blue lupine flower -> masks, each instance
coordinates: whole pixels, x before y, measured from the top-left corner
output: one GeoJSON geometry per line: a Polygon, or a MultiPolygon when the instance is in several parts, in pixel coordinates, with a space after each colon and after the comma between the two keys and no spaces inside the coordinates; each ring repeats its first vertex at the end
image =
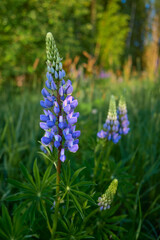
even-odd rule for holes
{"type": "Polygon", "coordinates": [[[110,141],[114,141],[112,142],[117,143],[120,139],[121,137],[118,131],[119,129],[119,123],[117,118],[116,105],[114,96],[112,96],[110,102],[108,114],[105,124],[103,126],[105,130],[106,131],[101,130],[101,131],[97,133],[98,138],[105,138],[109,140],[110,141]]]}
{"type": "Polygon", "coordinates": [[[101,131],[97,133],[97,135],[99,138],[103,138],[102,139],[107,137],[108,132],[106,132],[102,130],[101,131]]]}
{"type": "Polygon", "coordinates": [[[47,153],[47,152],[46,148],[42,145],[41,144],[40,148],[46,155],[47,153]]]}
{"type": "Polygon", "coordinates": [[[67,149],[71,152],[76,152],[79,147],[78,147],[80,132],[79,130],[75,130],[76,128],[75,124],[79,116],[79,112],[74,112],[74,110],[78,104],[78,101],[71,96],[73,90],[72,83],[69,79],[65,82],[64,78],[65,76],[65,72],[63,68],[60,56],[53,37],[51,33],[48,33],[46,37],[47,66],[48,71],[46,75],[47,79],[45,83],[47,89],[43,88],[41,92],[44,98],[45,99],[40,101],[41,106],[44,108],[44,114],[40,114],[40,127],[45,130],[45,133],[41,140],[42,145],[40,149],[47,153],[45,146],[48,146],[51,151],[53,151],[53,146],[60,150],[60,159],[63,163],[66,158],[65,153],[65,149],[67,149]]]}
{"type": "Polygon", "coordinates": [[[64,162],[66,158],[64,153],[65,151],[63,147],[61,150],[60,156],[60,160],[63,162],[64,162]]]}
{"type": "Polygon", "coordinates": [[[117,114],[118,112],[119,128],[119,134],[123,134],[124,135],[128,134],[129,130],[130,132],[129,123],[127,113],[127,109],[125,100],[123,96],[121,96],[119,103],[118,109],[117,114]]]}

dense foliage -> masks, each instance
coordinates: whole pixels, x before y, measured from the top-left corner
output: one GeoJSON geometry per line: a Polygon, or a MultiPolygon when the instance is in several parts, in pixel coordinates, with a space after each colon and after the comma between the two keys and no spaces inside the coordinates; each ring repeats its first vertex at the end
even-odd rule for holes
{"type": "MultiPolygon", "coordinates": [[[[159,137],[159,83],[155,86],[148,83],[142,84],[134,82],[128,86],[124,84],[111,84],[105,80],[98,81],[98,78],[95,82],[95,88],[91,99],[89,82],[80,82],[80,87],[73,93],[79,97],[79,105],[78,109],[80,113],[79,125],[78,127],[82,132],[80,139],[80,150],[74,155],[71,153],[67,153],[67,158],[71,161],[66,161],[63,167],[61,188],[69,190],[64,197],[64,202],[68,201],[68,210],[61,208],[59,221],[60,227],[58,229],[61,239],[89,239],[89,236],[93,236],[97,239],[108,239],[111,234],[113,239],[158,239],[160,230],[159,225],[160,206],[159,205],[159,174],[160,168],[159,137]],[[126,88],[126,97],[131,129],[130,133],[124,137],[115,145],[110,142],[106,145],[97,147],[96,135],[98,130],[105,120],[108,111],[107,106],[111,92],[118,98],[123,92],[126,88]],[[95,200],[104,193],[113,178],[117,178],[119,182],[117,195],[114,200],[110,209],[99,213],[91,199],[95,200]],[[94,166],[98,161],[98,169],[94,166]],[[79,168],[84,171],[75,172],[79,168]],[[92,208],[93,213],[88,215],[92,208]],[[89,185],[94,181],[95,185],[89,185]],[[82,207],[80,209],[77,200],[82,207]],[[66,171],[67,176],[63,175],[66,171]]],[[[40,145],[38,141],[41,137],[43,132],[39,127],[39,116],[41,112],[41,107],[39,106],[40,90],[19,89],[10,87],[7,92],[1,90],[1,101],[0,105],[1,111],[0,145],[1,171],[1,202],[7,206],[9,214],[4,206],[3,211],[0,221],[3,222],[0,233],[2,239],[9,239],[6,235],[10,234],[11,230],[19,240],[26,236],[36,239],[38,237],[40,239],[49,238],[49,232],[46,220],[46,212],[52,214],[54,198],[53,192],[55,188],[54,184],[55,174],[54,166],[50,165],[50,159],[43,156],[39,153],[39,149],[40,145]],[[28,229],[22,228],[23,220],[28,229]],[[26,213],[20,217],[19,212],[26,213]],[[10,228],[6,227],[8,221],[10,228]],[[3,236],[2,230],[7,234],[3,236]],[[34,162],[34,158],[37,158],[37,162],[34,162]],[[46,183],[44,179],[48,179],[46,183]]]]}
{"type": "Polygon", "coordinates": [[[101,63],[104,64],[104,67],[112,67],[112,68],[120,66],[121,55],[122,56],[123,55],[126,43],[125,44],[127,34],[129,30],[128,23],[129,19],[129,15],[121,13],[120,12],[120,8],[119,1],[115,0],[110,2],[109,2],[106,10],[103,14],[99,24],[98,42],[100,46],[99,46],[101,53],[101,63]]]}

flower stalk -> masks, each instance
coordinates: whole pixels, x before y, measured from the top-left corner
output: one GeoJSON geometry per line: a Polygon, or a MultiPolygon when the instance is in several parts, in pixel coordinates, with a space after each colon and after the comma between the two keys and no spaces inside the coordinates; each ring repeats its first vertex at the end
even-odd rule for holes
{"type": "Polygon", "coordinates": [[[56,167],[57,172],[56,185],[56,197],[55,212],[53,220],[53,226],[51,232],[51,240],[54,239],[57,227],[59,205],[60,203],[60,198],[59,194],[60,188],[60,183],[61,163],[65,161],[66,157],[65,154],[65,150],[75,153],[79,147],[78,145],[79,141],[80,131],[76,129],[76,123],[79,116],[79,112],[74,112],[74,110],[78,104],[78,101],[72,97],[73,88],[70,80],[65,81],[65,71],[63,70],[62,59],[56,46],[52,33],[47,33],[46,39],[47,69],[47,73],[46,75],[47,79],[45,83],[46,87],[41,90],[44,100],[39,101],[41,105],[44,109],[44,114],[40,115],[40,126],[45,132],[44,136],[41,139],[41,148],[45,153],[49,152],[45,148],[49,148],[52,153],[53,147],[57,148],[58,156],[58,161],[56,167]]]}
{"type": "MultiPolygon", "coordinates": [[[[61,153],[62,145],[61,143],[58,149],[58,157],[57,170],[56,187],[56,199],[55,212],[53,220],[53,224],[51,236],[51,240],[54,240],[55,233],[57,228],[58,214],[59,207],[60,201],[59,193],[60,187],[59,188],[60,181],[61,165],[60,155],[61,153]]],[[[61,111],[60,96],[57,90],[57,101],[60,107],[59,117],[61,114],[61,111]]],[[[58,133],[62,138],[62,131],[58,126],[58,133]]],[[[59,118],[58,119],[58,125],[59,123],[59,118]]]]}

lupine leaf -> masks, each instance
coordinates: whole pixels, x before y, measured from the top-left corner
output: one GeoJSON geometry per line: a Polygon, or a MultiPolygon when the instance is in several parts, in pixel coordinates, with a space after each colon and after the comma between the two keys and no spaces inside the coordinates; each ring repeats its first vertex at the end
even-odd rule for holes
{"type": "Polygon", "coordinates": [[[111,218],[106,219],[106,222],[111,223],[115,223],[116,221],[116,223],[126,218],[128,216],[126,215],[122,215],[118,216],[115,216],[111,218]]]}
{"type": "Polygon", "coordinates": [[[65,222],[65,220],[64,222],[62,218],[60,218],[60,221],[63,226],[64,227],[66,231],[68,231],[68,227],[65,222]]]}
{"type": "Polygon", "coordinates": [[[120,205],[120,203],[118,204],[117,205],[113,207],[108,210],[107,211],[107,217],[112,216],[118,209],[120,205]]]}
{"type": "Polygon", "coordinates": [[[78,195],[79,195],[83,197],[88,200],[94,204],[95,204],[95,201],[87,194],[83,192],[72,189],[72,191],[78,195]]]}
{"type": "Polygon", "coordinates": [[[7,228],[7,230],[11,235],[13,230],[12,228],[12,224],[11,219],[8,212],[7,208],[3,205],[2,206],[2,215],[4,224],[7,228]]]}
{"type": "Polygon", "coordinates": [[[74,187],[78,186],[79,187],[84,186],[97,185],[90,181],[80,181],[80,182],[73,185],[71,186],[74,187]]]}
{"type": "Polygon", "coordinates": [[[73,201],[76,208],[80,214],[83,220],[84,216],[83,211],[80,204],[79,203],[76,197],[70,192],[71,197],[73,201]]]}
{"type": "MultiPolygon", "coordinates": [[[[54,161],[53,163],[53,161],[50,157],[43,152],[37,152],[40,154],[45,158],[43,159],[46,159],[50,161],[53,166],[54,161]]],[[[46,149],[48,152],[49,154],[49,151],[47,149],[46,147],[46,149]]],[[[40,143],[41,143],[41,142],[40,141],[40,143]]]]}
{"type": "Polygon", "coordinates": [[[14,194],[10,196],[7,197],[7,200],[10,201],[15,201],[24,199],[29,198],[30,198],[31,194],[30,196],[30,193],[17,193],[15,194],[14,194]]]}
{"type": "Polygon", "coordinates": [[[62,178],[63,178],[66,185],[69,185],[67,184],[68,182],[68,177],[66,173],[66,169],[64,168],[62,168],[62,174],[63,172],[62,178]]]}
{"type": "Polygon", "coordinates": [[[36,207],[36,203],[34,202],[33,201],[31,205],[29,209],[28,207],[28,214],[29,212],[31,226],[32,226],[35,220],[35,215],[36,207]]]}
{"type": "Polygon", "coordinates": [[[106,233],[103,233],[103,236],[104,240],[109,240],[109,239],[106,233]]]}
{"type": "Polygon", "coordinates": [[[69,195],[67,194],[66,206],[66,210],[65,215],[67,214],[69,207],[69,195]]]}
{"type": "Polygon", "coordinates": [[[53,165],[51,163],[45,172],[42,180],[42,189],[43,187],[48,180],[49,177],[51,172],[52,168],[53,165]]]}
{"type": "Polygon", "coordinates": [[[34,163],[33,168],[33,172],[36,183],[38,187],[39,190],[40,188],[40,179],[39,170],[37,164],[37,160],[35,160],[34,163]]]}
{"type": "Polygon", "coordinates": [[[109,235],[114,239],[112,240],[120,240],[113,232],[107,229],[106,228],[106,232],[110,234],[109,235]]]}
{"type": "Polygon", "coordinates": [[[36,186],[31,175],[30,175],[28,171],[22,163],[20,163],[20,166],[23,174],[26,179],[36,188],[36,186]]]}
{"type": "Polygon", "coordinates": [[[107,229],[109,229],[117,231],[125,231],[127,230],[122,227],[115,225],[111,224],[113,225],[106,224],[105,227],[106,225],[107,229]]]}
{"type": "Polygon", "coordinates": [[[47,181],[47,185],[49,185],[51,182],[53,186],[53,183],[56,178],[56,174],[57,173],[53,174],[49,177],[48,177],[47,181]]]}
{"type": "Polygon", "coordinates": [[[141,232],[142,220],[142,215],[141,206],[140,197],[139,199],[139,222],[138,227],[136,233],[136,240],[139,238],[140,230],[141,232]]]}
{"type": "Polygon", "coordinates": [[[76,180],[76,179],[80,173],[82,171],[87,167],[82,167],[84,168],[81,168],[77,170],[76,171],[73,175],[71,179],[70,185],[71,184],[76,180]]]}
{"type": "Polygon", "coordinates": [[[71,174],[70,161],[68,161],[66,171],[67,179],[66,183],[68,184],[66,185],[69,185],[71,174]]]}
{"type": "Polygon", "coordinates": [[[18,188],[22,189],[31,190],[32,186],[33,185],[28,186],[28,184],[25,184],[13,179],[8,179],[8,183],[9,183],[17,187],[18,188]]]}
{"type": "MultiPolygon", "coordinates": [[[[6,235],[6,233],[0,229],[0,235],[2,238],[3,239],[8,240],[8,235],[6,235]]],[[[1,225],[0,228],[2,227],[1,225]]]]}

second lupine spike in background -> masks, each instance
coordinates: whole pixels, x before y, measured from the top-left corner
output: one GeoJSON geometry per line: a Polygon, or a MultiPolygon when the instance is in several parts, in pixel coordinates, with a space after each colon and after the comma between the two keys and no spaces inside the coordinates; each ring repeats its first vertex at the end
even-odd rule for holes
{"type": "Polygon", "coordinates": [[[124,135],[128,134],[129,130],[130,132],[128,117],[127,112],[127,108],[125,99],[122,95],[119,101],[118,110],[117,109],[119,124],[119,134],[124,135]]]}
{"type": "Polygon", "coordinates": [[[106,131],[102,130],[101,131],[97,133],[98,138],[104,138],[108,140],[109,141],[114,141],[112,142],[117,143],[120,139],[121,137],[119,133],[118,134],[118,129],[119,123],[117,117],[116,104],[114,96],[111,96],[110,102],[109,105],[109,109],[106,121],[104,125],[103,126],[105,130],[106,131]]]}

